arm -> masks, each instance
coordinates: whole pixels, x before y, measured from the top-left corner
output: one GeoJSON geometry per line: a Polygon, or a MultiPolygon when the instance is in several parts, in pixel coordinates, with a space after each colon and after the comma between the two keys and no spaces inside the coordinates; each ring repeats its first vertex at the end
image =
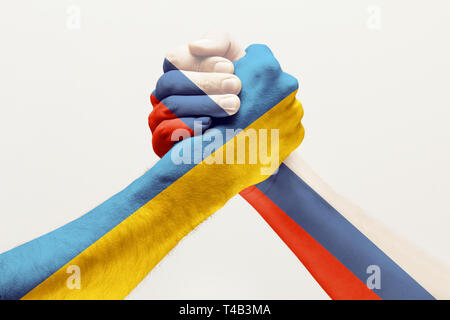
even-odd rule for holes
{"type": "Polygon", "coordinates": [[[160,161],[150,170],[122,191],[78,219],[54,231],[0,255],[0,295],[2,299],[57,299],[124,298],[139,282],[168,252],[180,239],[204,219],[206,215],[189,214],[189,210],[176,210],[178,205],[164,200],[170,192],[165,189],[177,190],[183,182],[176,179],[176,175],[164,161],[160,161]],[[66,273],[70,265],[79,267],[81,284],[80,289],[72,289],[65,284],[70,275],[66,273]]]}
{"type": "Polygon", "coordinates": [[[337,194],[310,169],[297,153],[293,153],[280,168],[278,174],[240,193],[265,219],[298,257],[328,294],[335,299],[448,299],[449,271],[447,267],[392,233],[379,223],[370,218],[361,210],[337,194]],[[380,278],[376,282],[372,275],[380,278]],[[370,291],[366,285],[370,285],[370,291]]]}
{"type": "MultiPolygon", "coordinates": [[[[2,299],[123,299],[179,241],[205,219],[225,204],[227,200],[244,188],[263,180],[268,176],[260,171],[267,164],[258,157],[256,163],[230,164],[218,163],[218,154],[227,155],[227,150],[231,150],[250,132],[258,132],[284,126],[279,132],[280,157],[276,159],[276,167],[299,145],[304,135],[300,122],[302,113],[301,106],[295,98],[297,82],[294,78],[282,72],[277,62],[268,48],[264,46],[251,46],[246,55],[235,64],[235,72],[241,78],[243,86],[240,113],[238,117],[230,118],[218,125],[209,137],[225,137],[227,130],[239,128],[243,130],[220,142],[216,140],[212,149],[210,140],[205,139],[208,135],[191,137],[180,142],[172,149],[150,170],[124,190],[77,220],[35,240],[0,255],[0,293],[2,299]],[[67,286],[67,268],[71,266],[77,266],[81,272],[81,289],[72,289],[67,286]],[[173,161],[180,158],[181,149],[185,162],[173,161]],[[266,94],[272,89],[276,89],[277,95],[266,94]],[[213,188],[218,191],[211,194],[213,188]]],[[[173,86],[167,83],[168,71],[160,81],[155,93],[158,97],[168,97],[166,90],[173,94],[175,89],[183,91],[190,82],[180,71],[170,70],[170,76],[180,81],[173,86]]],[[[241,152],[248,156],[250,152],[250,145],[245,145],[241,152]]],[[[170,105],[172,111],[175,105],[170,105]]]]}
{"type": "Polygon", "coordinates": [[[293,153],[285,162],[286,165],[338,212],[353,225],[406,272],[436,299],[450,299],[450,268],[437,259],[431,256],[424,251],[416,247],[403,238],[394,233],[381,223],[370,217],[361,209],[353,204],[345,198],[338,194],[319,177],[304,161],[297,153],[293,153]]]}
{"type": "MultiPolygon", "coordinates": [[[[329,295],[335,299],[427,299],[448,297],[448,289],[450,282],[450,274],[449,269],[393,234],[380,224],[366,216],[362,211],[335,193],[305,164],[298,155],[293,154],[285,161],[278,174],[240,193],[259,212],[299,258],[329,295]],[[381,286],[371,275],[378,266],[382,281],[381,286]],[[370,290],[366,284],[372,281],[370,290]]],[[[200,56],[206,56],[210,54],[227,55],[227,48],[236,48],[236,42],[223,35],[207,35],[206,39],[191,44],[191,52],[200,56]]]]}

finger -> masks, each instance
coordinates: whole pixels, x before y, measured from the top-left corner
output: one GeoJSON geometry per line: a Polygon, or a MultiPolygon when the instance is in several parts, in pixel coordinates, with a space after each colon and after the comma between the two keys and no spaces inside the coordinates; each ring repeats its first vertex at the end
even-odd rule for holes
{"type": "Polygon", "coordinates": [[[170,96],[162,100],[152,111],[149,117],[149,126],[153,131],[162,121],[176,118],[200,116],[225,117],[235,114],[239,110],[240,100],[236,95],[227,94],[229,95],[219,95],[183,96],[170,96]]]}
{"type": "Polygon", "coordinates": [[[221,56],[226,58],[232,61],[236,61],[245,55],[245,52],[240,44],[232,37],[226,32],[218,30],[207,33],[201,40],[194,41],[189,44],[190,51],[193,55],[200,56],[221,56]]]}
{"type": "Polygon", "coordinates": [[[166,53],[166,57],[164,61],[163,67],[164,73],[173,70],[194,71],[201,72],[209,72],[234,73],[234,67],[233,63],[229,60],[225,58],[220,56],[202,57],[196,56],[191,53],[187,45],[183,45],[171,50],[166,53]]]}
{"type": "Polygon", "coordinates": [[[200,116],[205,115],[213,117],[226,117],[234,114],[239,110],[240,104],[240,100],[238,96],[233,94],[225,94],[223,95],[212,95],[190,96],[171,96],[164,99],[161,104],[168,108],[179,117],[192,116],[200,116]]]}
{"type": "Polygon", "coordinates": [[[196,72],[188,71],[183,72],[176,70],[172,70],[162,75],[158,80],[154,94],[156,98],[160,101],[165,98],[172,95],[204,95],[233,94],[238,95],[241,89],[241,82],[237,76],[231,74],[221,73],[196,72]]]}
{"type": "Polygon", "coordinates": [[[172,147],[177,142],[192,136],[195,134],[202,134],[211,124],[211,118],[207,117],[201,117],[199,118],[179,118],[167,120],[160,123],[152,133],[152,145],[155,152],[159,157],[163,157],[172,147]]]}

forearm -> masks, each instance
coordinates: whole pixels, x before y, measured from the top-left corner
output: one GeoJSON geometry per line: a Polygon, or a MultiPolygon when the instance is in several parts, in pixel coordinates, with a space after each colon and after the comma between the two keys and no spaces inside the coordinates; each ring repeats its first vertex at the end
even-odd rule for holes
{"type": "Polygon", "coordinates": [[[326,184],[315,175],[297,155],[291,155],[280,169],[279,174],[242,194],[263,216],[290,247],[332,298],[339,299],[419,299],[432,298],[431,294],[440,298],[439,292],[429,285],[430,277],[423,277],[426,266],[415,262],[416,273],[412,274],[410,264],[414,260],[402,261],[407,256],[413,257],[417,251],[403,252],[409,250],[405,245],[398,246],[398,241],[390,238],[383,229],[356,211],[353,206],[333,192],[326,184]],[[368,269],[372,265],[380,268],[382,282],[381,287],[368,290],[366,283],[371,274],[368,269]]]}
{"type": "MultiPolygon", "coordinates": [[[[189,232],[192,222],[188,217],[177,220],[173,212],[161,204],[157,207],[149,208],[149,202],[157,197],[167,184],[156,168],[146,173],[122,191],[76,220],[30,242],[26,243],[0,255],[0,298],[5,299],[36,298],[95,297],[117,297],[113,285],[101,281],[102,278],[116,279],[124,277],[114,268],[125,259],[134,264],[142,258],[133,255],[140,247],[140,242],[145,243],[150,266],[156,264],[178,240],[182,232],[189,232]],[[66,273],[67,267],[75,264],[80,268],[82,286],[80,290],[70,289],[66,286],[66,280],[70,275],[66,273]],[[134,216],[143,211],[147,214],[145,220],[136,222],[134,216]],[[98,283],[97,289],[92,291],[90,285],[98,283]],[[135,221],[134,225],[127,220],[135,221]],[[177,224],[172,223],[175,219],[177,224]]],[[[132,286],[134,282],[127,276],[121,280],[123,287],[132,286]]]]}

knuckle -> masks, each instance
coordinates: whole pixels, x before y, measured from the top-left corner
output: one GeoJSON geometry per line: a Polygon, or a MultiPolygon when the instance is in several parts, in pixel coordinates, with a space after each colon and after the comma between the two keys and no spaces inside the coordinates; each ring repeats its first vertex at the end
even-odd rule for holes
{"type": "Polygon", "coordinates": [[[172,96],[169,96],[165,97],[165,98],[161,100],[160,105],[161,107],[161,105],[168,106],[170,105],[171,107],[174,103],[174,97],[172,96]]]}
{"type": "Polygon", "coordinates": [[[161,76],[158,80],[156,84],[156,92],[161,96],[165,97],[171,94],[171,89],[170,80],[173,76],[173,72],[177,72],[175,71],[169,71],[161,76]]]}
{"type": "Polygon", "coordinates": [[[230,116],[235,114],[239,111],[240,107],[240,100],[236,95],[234,100],[233,98],[234,102],[233,100],[234,105],[229,109],[228,108],[228,112],[230,116]]]}
{"type": "Polygon", "coordinates": [[[222,84],[223,89],[229,93],[237,95],[241,91],[242,87],[242,83],[238,76],[233,75],[230,77],[226,77],[227,85],[223,86],[222,84]]]}
{"type": "Polygon", "coordinates": [[[177,47],[166,52],[165,57],[168,60],[173,64],[177,64],[179,59],[179,55],[178,53],[179,51],[177,47]]]}

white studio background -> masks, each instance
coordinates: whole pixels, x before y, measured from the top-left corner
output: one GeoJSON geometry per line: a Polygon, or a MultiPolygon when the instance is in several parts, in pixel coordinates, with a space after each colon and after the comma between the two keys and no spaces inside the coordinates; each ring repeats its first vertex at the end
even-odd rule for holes
{"type": "MultiPolygon", "coordinates": [[[[0,204],[0,253],[35,238],[78,217],[123,188],[157,161],[151,149],[151,137],[146,123],[151,107],[148,96],[161,72],[164,53],[172,47],[196,39],[212,28],[227,29],[244,44],[265,43],[271,47],[285,70],[300,79],[300,99],[304,105],[306,136],[300,151],[310,166],[336,190],[399,234],[450,265],[449,207],[450,175],[449,127],[450,111],[449,83],[450,67],[450,1],[367,0],[263,1],[85,1],[0,1],[0,204]]],[[[328,299],[326,295],[284,244],[247,203],[237,196],[180,243],[128,297],[138,299],[159,298],[310,299],[328,299]]]]}

